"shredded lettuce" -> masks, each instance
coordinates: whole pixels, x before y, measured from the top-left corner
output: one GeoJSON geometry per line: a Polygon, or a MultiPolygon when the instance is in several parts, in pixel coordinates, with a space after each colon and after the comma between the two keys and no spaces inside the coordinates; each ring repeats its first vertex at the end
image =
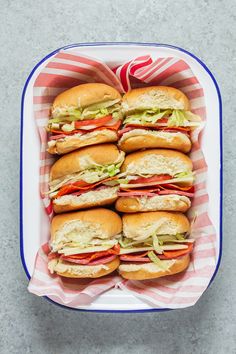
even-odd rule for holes
{"type": "Polygon", "coordinates": [[[176,126],[199,126],[201,123],[201,118],[197,115],[189,111],[179,110],[166,109],[166,110],[155,108],[157,109],[150,109],[127,116],[124,121],[124,124],[141,124],[150,123],[154,124],[159,120],[164,117],[168,117],[168,121],[167,125],[171,127],[176,126]]]}
{"type": "Polygon", "coordinates": [[[160,246],[159,241],[157,235],[154,234],[152,237],[153,241],[153,245],[154,249],[156,252],[156,253],[161,254],[163,253],[163,250],[160,246]]]}
{"type": "Polygon", "coordinates": [[[138,240],[139,241],[134,241],[133,239],[129,239],[125,237],[124,236],[119,239],[119,242],[122,248],[127,249],[132,248],[136,249],[134,248],[140,249],[138,248],[152,247],[155,251],[156,253],[161,254],[162,254],[164,249],[163,247],[167,244],[176,243],[189,242],[193,242],[193,240],[191,239],[186,239],[186,234],[184,233],[178,233],[175,235],[158,235],[154,234],[151,236],[142,241],[138,240]]]}
{"type": "Polygon", "coordinates": [[[130,115],[124,120],[124,124],[133,123],[133,124],[137,123],[138,124],[153,123],[153,124],[165,116],[168,116],[171,112],[171,110],[165,110],[158,109],[154,110],[146,110],[142,112],[131,115],[130,115]]]}
{"type": "Polygon", "coordinates": [[[188,121],[184,113],[184,111],[180,110],[173,110],[173,111],[168,121],[167,125],[171,127],[174,126],[178,127],[179,126],[187,126],[189,122],[188,121]]]}
{"type": "Polygon", "coordinates": [[[52,119],[48,120],[49,125],[52,123],[61,123],[69,121],[73,121],[87,119],[100,118],[107,115],[112,114],[113,118],[118,119],[122,119],[123,115],[119,101],[119,99],[109,101],[94,105],[89,106],[84,109],[77,108],[73,107],[69,108],[57,108],[53,110],[52,115],[52,119]]]}
{"type": "Polygon", "coordinates": [[[151,252],[148,252],[148,256],[151,261],[159,266],[161,269],[166,270],[168,267],[165,266],[165,262],[162,262],[153,251],[149,251],[151,252]]]}
{"type": "Polygon", "coordinates": [[[119,173],[120,171],[120,167],[121,163],[117,163],[119,164],[112,164],[104,166],[96,166],[94,167],[81,172],[80,177],[85,181],[89,183],[94,183],[101,179],[101,178],[112,177],[119,173]]]}
{"type": "Polygon", "coordinates": [[[185,238],[183,234],[179,233],[178,233],[174,236],[178,239],[176,240],[185,240],[185,238]]]}

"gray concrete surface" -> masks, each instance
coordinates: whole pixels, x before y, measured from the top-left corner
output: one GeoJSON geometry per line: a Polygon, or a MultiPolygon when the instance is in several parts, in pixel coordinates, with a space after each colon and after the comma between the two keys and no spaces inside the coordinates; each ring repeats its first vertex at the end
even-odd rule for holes
{"type": "Polygon", "coordinates": [[[1,241],[0,326],[0,354],[47,353],[53,354],[70,353],[159,353],[163,354],[180,353],[218,353],[236,353],[235,249],[236,209],[236,193],[235,189],[236,169],[236,134],[235,86],[236,42],[236,2],[215,0],[184,1],[124,0],[80,0],[61,1],[45,0],[34,1],[24,0],[0,0],[1,64],[0,68],[1,126],[0,168],[1,174],[1,221],[0,225],[1,241]],[[224,250],[221,268],[215,281],[195,307],[179,311],[149,314],[98,314],[78,313],[61,309],[27,292],[27,280],[20,263],[19,248],[18,202],[19,184],[19,150],[20,100],[22,88],[27,76],[34,65],[49,52],[61,46],[72,43],[91,41],[144,41],[168,43],[183,47],[199,56],[215,74],[221,88],[224,104],[224,250]]]}

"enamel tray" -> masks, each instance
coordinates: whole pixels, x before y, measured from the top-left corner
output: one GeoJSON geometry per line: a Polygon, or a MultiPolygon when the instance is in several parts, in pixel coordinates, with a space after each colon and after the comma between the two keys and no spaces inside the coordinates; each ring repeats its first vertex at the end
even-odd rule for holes
{"type": "MultiPolygon", "coordinates": [[[[48,231],[48,221],[38,192],[39,178],[39,161],[40,143],[33,116],[33,84],[38,74],[51,58],[61,49],[68,50],[93,57],[115,65],[142,55],[150,54],[153,58],[175,56],[187,62],[203,86],[207,111],[207,121],[202,140],[202,147],[208,167],[208,183],[207,187],[209,195],[209,215],[215,227],[218,239],[217,256],[217,265],[211,283],[214,278],[219,267],[222,249],[222,122],[222,110],[220,92],[214,76],[202,61],[192,54],[180,48],[170,45],[150,43],[85,43],[70,45],[56,50],[45,57],[34,67],[26,81],[22,94],[21,113],[21,139],[20,162],[20,250],[22,263],[28,279],[32,275],[36,253],[40,246],[40,233],[48,231]]],[[[167,309],[154,308],[126,292],[117,289],[113,289],[103,294],[88,306],[84,306],[79,309],[84,311],[123,312],[162,311],[167,309]]]]}

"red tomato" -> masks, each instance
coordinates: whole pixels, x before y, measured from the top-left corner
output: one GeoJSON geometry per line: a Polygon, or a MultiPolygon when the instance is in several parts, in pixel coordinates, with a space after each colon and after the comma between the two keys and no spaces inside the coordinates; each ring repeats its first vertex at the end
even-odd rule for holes
{"type": "Polygon", "coordinates": [[[138,178],[139,179],[132,180],[128,183],[132,184],[136,184],[149,183],[162,181],[171,179],[172,177],[170,175],[166,174],[163,174],[159,175],[146,178],[142,177],[138,178]]]}
{"type": "Polygon", "coordinates": [[[163,255],[159,255],[157,256],[161,259],[168,259],[177,258],[185,255],[191,252],[192,252],[193,248],[193,243],[191,243],[187,245],[189,247],[186,249],[170,251],[165,251],[164,250],[163,255]]]}
{"type": "Polygon", "coordinates": [[[107,123],[112,119],[112,115],[108,115],[100,118],[88,120],[79,121],[75,121],[75,128],[78,129],[81,127],[88,125],[95,125],[97,127],[102,126],[107,123]]]}
{"type": "Polygon", "coordinates": [[[105,251],[95,252],[80,254],[70,255],[66,256],[64,255],[63,254],[62,259],[66,260],[67,259],[73,259],[77,260],[83,259],[87,259],[88,261],[89,262],[96,259],[104,257],[110,255],[118,255],[120,251],[120,246],[117,244],[112,248],[105,251]]]}

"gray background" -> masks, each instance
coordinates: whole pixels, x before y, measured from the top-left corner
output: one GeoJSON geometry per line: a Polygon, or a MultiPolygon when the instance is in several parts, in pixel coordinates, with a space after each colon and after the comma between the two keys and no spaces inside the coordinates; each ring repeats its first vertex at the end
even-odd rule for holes
{"type": "Polygon", "coordinates": [[[1,303],[0,312],[0,322],[1,334],[0,353],[125,353],[236,353],[236,347],[235,254],[236,244],[234,235],[236,224],[234,216],[236,212],[234,183],[236,176],[235,160],[236,156],[235,113],[235,84],[236,2],[232,0],[192,1],[113,0],[27,1],[0,0],[1,69],[1,148],[0,166],[1,176],[1,258],[0,256],[2,280],[0,284],[1,303]],[[33,66],[50,51],[66,44],[89,41],[144,41],[174,44],[193,52],[205,62],[214,73],[221,88],[224,105],[224,129],[225,133],[224,158],[224,250],[221,268],[215,281],[193,308],[165,313],[135,314],[94,314],[66,311],[51,304],[46,301],[27,292],[27,280],[20,263],[19,250],[18,202],[20,98],[23,85],[33,66]]]}

